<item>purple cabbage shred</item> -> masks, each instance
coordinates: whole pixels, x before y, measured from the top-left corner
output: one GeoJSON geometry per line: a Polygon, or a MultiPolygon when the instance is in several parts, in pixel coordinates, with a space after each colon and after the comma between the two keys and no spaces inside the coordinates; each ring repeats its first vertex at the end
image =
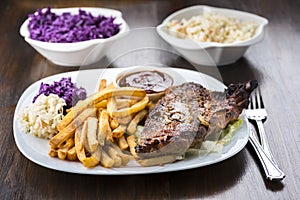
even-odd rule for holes
{"type": "Polygon", "coordinates": [[[120,30],[120,24],[114,23],[115,17],[108,17],[101,15],[97,16],[93,16],[92,14],[80,9],[78,13],[73,15],[67,12],[58,15],[52,12],[50,6],[43,11],[42,9],[38,9],[35,14],[29,14],[29,24],[28,26],[30,34],[30,38],[36,40],[47,42],[58,43],[71,43],[89,40],[94,39],[103,39],[111,37],[117,34],[120,30]]]}
{"type": "Polygon", "coordinates": [[[33,103],[34,103],[39,95],[43,94],[48,97],[50,93],[55,94],[64,99],[66,103],[66,109],[70,108],[71,107],[76,104],[79,100],[84,100],[87,96],[87,94],[85,89],[81,87],[77,88],[75,82],[74,84],[71,80],[71,76],[67,78],[62,78],[60,81],[56,82],[55,80],[53,84],[51,84],[41,83],[40,87],[39,92],[33,99],[33,103]]]}

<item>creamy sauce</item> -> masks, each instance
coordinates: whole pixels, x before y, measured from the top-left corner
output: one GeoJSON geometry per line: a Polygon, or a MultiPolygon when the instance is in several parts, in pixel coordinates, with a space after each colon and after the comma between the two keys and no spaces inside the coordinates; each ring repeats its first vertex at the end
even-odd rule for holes
{"type": "Polygon", "coordinates": [[[154,93],[161,92],[165,90],[173,84],[173,79],[168,75],[162,72],[156,71],[157,70],[154,70],[150,71],[144,71],[132,73],[124,76],[119,79],[118,84],[119,86],[124,87],[134,87],[143,89],[149,94],[154,93]]]}

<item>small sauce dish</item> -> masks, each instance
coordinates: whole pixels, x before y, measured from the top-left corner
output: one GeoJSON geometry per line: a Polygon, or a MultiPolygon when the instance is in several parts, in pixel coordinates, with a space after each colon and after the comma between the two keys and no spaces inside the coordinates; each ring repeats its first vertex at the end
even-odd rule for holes
{"type": "Polygon", "coordinates": [[[149,97],[150,101],[156,101],[162,97],[165,93],[166,89],[174,85],[174,78],[168,72],[167,68],[163,67],[141,66],[137,66],[135,67],[130,67],[129,69],[122,72],[117,75],[113,82],[114,86],[117,87],[134,87],[142,89],[144,89],[149,97]]]}

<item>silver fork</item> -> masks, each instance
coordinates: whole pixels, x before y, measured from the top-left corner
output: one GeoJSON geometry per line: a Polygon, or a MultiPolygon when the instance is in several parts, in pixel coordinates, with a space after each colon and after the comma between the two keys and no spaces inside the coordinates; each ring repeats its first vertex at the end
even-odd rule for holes
{"type": "Polygon", "coordinates": [[[254,128],[253,130],[252,124],[249,124],[249,129],[250,133],[249,140],[257,154],[259,159],[260,160],[266,176],[267,178],[268,179],[272,181],[280,181],[284,179],[285,178],[285,174],[284,173],[278,166],[278,165],[267,156],[264,150],[256,138],[255,133],[256,135],[254,128]]]}
{"type": "Polygon", "coordinates": [[[264,107],[261,94],[260,87],[259,87],[254,91],[252,92],[255,93],[251,95],[251,100],[249,106],[249,108],[245,110],[246,115],[248,119],[253,120],[256,122],[258,128],[258,132],[261,144],[266,154],[271,160],[275,162],[275,160],[271,152],[271,150],[267,140],[266,134],[264,129],[263,122],[267,117],[267,113],[264,107]]]}
{"type": "Polygon", "coordinates": [[[256,138],[255,133],[251,125],[249,126],[250,128],[250,143],[252,144],[260,159],[266,174],[267,178],[271,180],[282,180],[285,176],[285,175],[279,168],[272,154],[268,143],[263,125],[263,119],[264,121],[267,117],[267,113],[264,107],[264,105],[262,99],[260,88],[259,87],[252,93],[255,93],[251,95],[251,99],[250,104],[248,109],[245,109],[245,113],[248,119],[253,120],[256,122],[259,132],[258,131],[261,142],[261,146],[259,143],[257,139],[256,138]]]}

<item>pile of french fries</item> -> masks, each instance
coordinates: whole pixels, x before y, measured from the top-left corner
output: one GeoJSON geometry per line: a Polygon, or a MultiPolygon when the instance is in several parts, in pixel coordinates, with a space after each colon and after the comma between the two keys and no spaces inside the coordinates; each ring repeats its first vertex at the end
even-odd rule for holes
{"type": "Polygon", "coordinates": [[[149,99],[144,90],[130,87],[114,88],[113,84],[107,85],[106,78],[100,81],[98,92],[77,103],[76,105],[69,109],[67,113],[57,127],[59,133],[49,140],[50,148],[49,155],[60,159],[73,161],[78,160],[86,167],[90,168],[99,165],[109,168],[123,166],[127,164],[131,158],[136,156],[134,149],[136,142],[135,133],[138,125],[147,115],[149,111],[154,105],[149,99]]]}

